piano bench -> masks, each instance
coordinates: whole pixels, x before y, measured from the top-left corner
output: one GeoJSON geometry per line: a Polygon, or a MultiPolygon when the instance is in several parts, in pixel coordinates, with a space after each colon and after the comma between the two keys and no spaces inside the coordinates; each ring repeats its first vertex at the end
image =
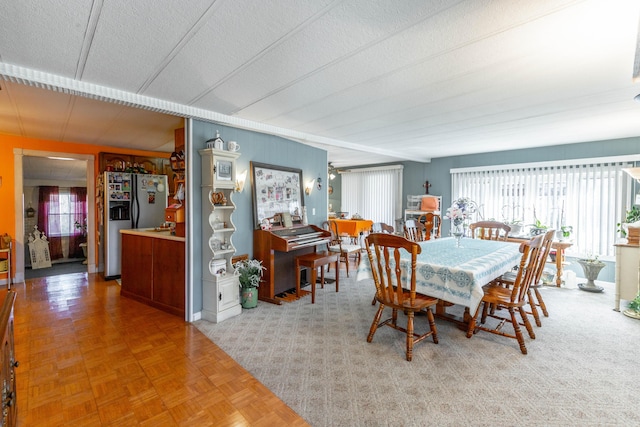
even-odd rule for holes
{"type": "Polygon", "coordinates": [[[332,263],[335,263],[336,273],[336,277],[335,281],[336,285],[336,293],[339,289],[339,253],[318,252],[301,255],[295,257],[296,280],[296,297],[300,298],[301,295],[300,284],[301,277],[300,272],[300,268],[306,268],[310,270],[311,274],[311,294],[312,304],[315,304],[315,292],[317,273],[317,269],[321,267],[321,285],[324,289],[324,266],[328,266],[332,263]]]}

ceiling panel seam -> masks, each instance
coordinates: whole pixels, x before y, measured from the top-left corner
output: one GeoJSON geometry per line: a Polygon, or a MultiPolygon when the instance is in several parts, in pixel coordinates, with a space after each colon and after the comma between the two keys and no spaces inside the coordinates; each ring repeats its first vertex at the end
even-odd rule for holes
{"type": "MultiPolygon", "coordinates": [[[[410,28],[434,17],[456,6],[464,0],[458,2],[438,11],[416,20],[408,22],[406,25],[399,27],[396,31],[385,34],[385,36],[377,38],[346,54],[334,59],[315,69],[267,93],[263,96],[231,112],[230,114],[236,114],[244,109],[254,105],[259,102],[269,97],[287,89],[298,83],[307,79],[350,58],[383,42],[405,31],[410,28]]],[[[326,96],[318,100],[326,99],[326,96]]]]}
{"type": "Polygon", "coordinates": [[[136,93],[144,93],[166,67],[170,64],[189,41],[195,36],[211,17],[217,9],[222,1],[216,0],[206,10],[195,23],[184,35],[160,64],[157,68],[146,80],[140,87],[136,93]]]}
{"type": "Polygon", "coordinates": [[[334,0],[334,1],[323,8],[323,9],[306,19],[293,29],[285,34],[248,60],[230,72],[209,88],[187,102],[188,105],[193,105],[201,99],[209,94],[230,79],[256,62],[284,42],[304,29],[324,15],[336,6],[336,4],[343,2],[343,0],[334,0]]]}
{"type": "MultiPolygon", "coordinates": [[[[415,60],[380,75],[359,83],[328,94],[311,102],[280,113],[274,116],[264,119],[267,121],[277,120],[279,117],[288,115],[302,108],[306,108],[318,103],[326,100],[333,96],[341,94],[358,87],[371,84],[388,78],[398,73],[412,68],[427,62],[449,54],[477,43],[483,40],[489,39],[510,30],[535,21],[569,7],[575,3],[583,2],[585,0],[574,0],[574,1],[564,5],[510,25],[486,34],[484,36],[471,39],[447,49],[415,60]]],[[[275,89],[264,96],[238,109],[230,114],[236,114],[243,109],[247,108],[308,78],[321,71],[347,59],[356,54],[396,35],[401,32],[435,16],[455,6],[454,4],[448,8],[426,17],[391,34],[386,37],[366,45],[356,51],[330,62],[319,68],[279,88],[275,89]]]]}
{"type": "Polygon", "coordinates": [[[102,10],[103,2],[102,0],[93,0],[91,9],[80,54],[77,63],[75,77],[76,80],[81,80],[85,69],[86,63],[93,41],[102,10]]]}
{"type": "Polygon", "coordinates": [[[3,85],[5,86],[1,89],[6,92],[6,95],[9,101],[9,103],[14,113],[17,118],[18,126],[20,130],[20,136],[26,136],[27,134],[25,129],[24,122],[20,113],[20,111],[11,93],[11,91],[8,85],[3,85]]]}

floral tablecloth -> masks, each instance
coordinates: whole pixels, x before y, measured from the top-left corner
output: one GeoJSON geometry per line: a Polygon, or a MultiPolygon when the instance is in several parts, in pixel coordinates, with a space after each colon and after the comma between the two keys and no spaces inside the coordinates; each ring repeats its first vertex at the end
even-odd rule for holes
{"type": "MultiPolygon", "coordinates": [[[[456,248],[455,238],[443,238],[421,242],[422,253],[418,255],[416,269],[416,288],[417,292],[449,302],[469,307],[473,311],[478,307],[483,295],[482,287],[512,268],[518,264],[522,255],[519,251],[519,244],[515,243],[474,239],[462,239],[461,248],[456,248]]],[[[358,281],[372,278],[371,266],[368,257],[362,257],[357,274],[358,281]]],[[[410,254],[405,250],[401,260],[403,270],[409,268],[410,254]]]]}

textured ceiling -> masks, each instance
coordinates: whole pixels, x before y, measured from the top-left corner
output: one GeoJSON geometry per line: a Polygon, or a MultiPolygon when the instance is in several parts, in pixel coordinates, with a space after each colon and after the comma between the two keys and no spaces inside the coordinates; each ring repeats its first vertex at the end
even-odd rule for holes
{"type": "Polygon", "coordinates": [[[503,0],[403,0],[282,0],[275,2],[248,0],[165,0],[5,2],[0,18],[0,74],[6,80],[0,93],[0,132],[54,140],[171,151],[173,129],[181,125],[177,116],[198,118],[279,135],[326,149],[333,166],[340,167],[404,160],[426,161],[438,157],[636,136],[640,135],[640,104],[632,100],[640,88],[632,79],[640,13],[638,0],[503,0]],[[138,104],[151,111],[130,108],[138,104]]]}

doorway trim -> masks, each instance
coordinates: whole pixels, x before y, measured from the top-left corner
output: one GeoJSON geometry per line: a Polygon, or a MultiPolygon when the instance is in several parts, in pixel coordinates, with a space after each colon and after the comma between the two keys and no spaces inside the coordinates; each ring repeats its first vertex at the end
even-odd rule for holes
{"type": "MultiPolygon", "coordinates": [[[[25,260],[24,200],[23,159],[24,156],[40,157],[59,157],[62,152],[55,152],[31,150],[19,148],[14,148],[14,177],[15,187],[14,191],[15,203],[15,237],[16,247],[13,254],[15,261],[15,268],[14,281],[19,282],[24,282],[25,260]]],[[[94,172],[95,166],[95,156],[93,155],[70,153],[64,152],[64,156],[73,159],[86,161],[87,202],[88,218],[94,219],[87,222],[87,263],[88,273],[93,273],[97,272],[95,260],[95,236],[96,232],[95,209],[95,176],[94,172]]]]}

